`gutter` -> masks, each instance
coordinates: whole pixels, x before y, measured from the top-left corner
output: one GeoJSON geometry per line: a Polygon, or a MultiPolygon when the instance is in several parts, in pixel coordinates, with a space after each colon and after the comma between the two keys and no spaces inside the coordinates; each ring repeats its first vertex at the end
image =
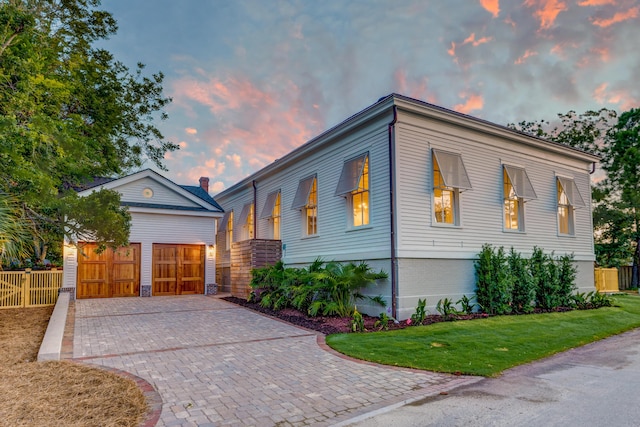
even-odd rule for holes
{"type": "Polygon", "coordinates": [[[253,194],[253,239],[257,239],[257,229],[258,231],[257,225],[258,221],[257,216],[257,192],[256,179],[252,180],[253,194]]]}
{"type": "Polygon", "coordinates": [[[395,169],[394,165],[395,137],[394,126],[397,121],[397,106],[393,104],[393,119],[388,125],[389,168],[390,223],[390,250],[391,270],[390,275],[391,279],[392,313],[392,318],[397,319],[397,268],[396,249],[395,216],[394,205],[395,207],[395,197],[394,193],[395,187],[395,169]]]}

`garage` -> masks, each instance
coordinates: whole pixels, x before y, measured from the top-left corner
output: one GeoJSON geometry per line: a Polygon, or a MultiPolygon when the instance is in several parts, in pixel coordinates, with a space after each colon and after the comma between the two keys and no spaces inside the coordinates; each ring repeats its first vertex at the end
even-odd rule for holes
{"type": "Polygon", "coordinates": [[[205,249],[204,245],[157,244],[153,244],[152,279],[152,292],[153,296],[174,295],[204,294],[205,249]]]}
{"type": "Polygon", "coordinates": [[[133,243],[128,246],[114,250],[108,248],[100,253],[96,253],[97,245],[93,243],[88,243],[81,246],[83,252],[78,254],[77,287],[76,298],[103,298],[140,296],[140,243],[133,243]]]}

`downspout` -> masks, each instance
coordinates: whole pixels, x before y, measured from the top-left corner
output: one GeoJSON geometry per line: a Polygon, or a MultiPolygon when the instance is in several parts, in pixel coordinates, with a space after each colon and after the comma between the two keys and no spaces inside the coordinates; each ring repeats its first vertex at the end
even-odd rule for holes
{"type": "Polygon", "coordinates": [[[257,233],[258,229],[257,224],[258,223],[257,216],[257,190],[256,181],[254,180],[252,181],[253,193],[253,239],[257,239],[257,233]]]}
{"type": "Polygon", "coordinates": [[[596,162],[592,162],[592,168],[590,172],[589,173],[590,175],[594,173],[596,169],[596,162]]]}
{"type": "Polygon", "coordinates": [[[397,320],[397,288],[396,245],[395,222],[395,198],[394,194],[395,186],[395,178],[394,180],[395,169],[394,165],[395,137],[394,126],[397,121],[397,106],[393,104],[393,119],[388,125],[388,137],[389,159],[389,185],[390,207],[390,250],[391,270],[390,274],[391,280],[392,307],[392,317],[397,320]]]}

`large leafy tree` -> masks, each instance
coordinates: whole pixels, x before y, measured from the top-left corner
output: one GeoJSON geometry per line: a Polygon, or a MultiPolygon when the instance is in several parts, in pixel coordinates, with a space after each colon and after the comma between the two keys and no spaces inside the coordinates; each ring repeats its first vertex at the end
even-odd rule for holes
{"type": "Polygon", "coordinates": [[[130,217],[126,209],[120,207],[118,194],[107,190],[95,192],[91,197],[79,198],[74,190],[81,188],[97,176],[118,176],[137,168],[147,161],[164,170],[162,162],[166,152],[178,149],[176,145],[166,141],[153,120],[165,119],[164,107],[171,101],[162,94],[163,73],[144,76],[142,63],[133,73],[106,50],[95,47],[95,42],[114,34],[118,28],[112,15],[99,9],[100,0],[0,0],[0,193],[19,201],[16,215],[27,220],[35,253],[40,259],[46,256],[47,246],[54,237],[66,233],[70,239],[89,238],[103,244],[116,246],[127,243],[130,217]]]}
{"type": "Polygon", "coordinates": [[[589,111],[579,115],[572,111],[565,114],[559,114],[560,123],[553,128],[547,121],[529,122],[521,122],[511,127],[524,132],[600,155],[602,159],[601,166],[605,174],[592,189],[593,211],[593,219],[595,235],[595,249],[597,261],[600,265],[615,267],[626,265],[633,259],[633,279],[632,286],[638,286],[640,275],[639,267],[640,257],[640,109],[632,109],[618,116],[616,112],[608,109],[602,109],[598,111],[589,111]]]}
{"type": "Polygon", "coordinates": [[[603,185],[609,200],[612,200],[619,214],[622,226],[619,235],[626,238],[633,255],[632,286],[637,287],[640,281],[640,273],[639,269],[640,259],[640,108],[635,108],[621,114],[618,121],[608,133],[607,143],[603,151],[603,167],[607,173],[607,178],[603,185]]]}

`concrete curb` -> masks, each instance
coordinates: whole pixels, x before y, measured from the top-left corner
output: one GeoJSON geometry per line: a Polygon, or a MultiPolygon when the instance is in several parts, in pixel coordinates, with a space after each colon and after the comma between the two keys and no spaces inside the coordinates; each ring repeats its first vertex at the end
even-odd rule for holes
{"type": "Polygon", "coordinates": [[[57,360],[61,359],[62,344],[71,294],[63,291],[59,296],[52,314],[42,342],[39,350],[37,359],[38,361],[57,360]]]}

